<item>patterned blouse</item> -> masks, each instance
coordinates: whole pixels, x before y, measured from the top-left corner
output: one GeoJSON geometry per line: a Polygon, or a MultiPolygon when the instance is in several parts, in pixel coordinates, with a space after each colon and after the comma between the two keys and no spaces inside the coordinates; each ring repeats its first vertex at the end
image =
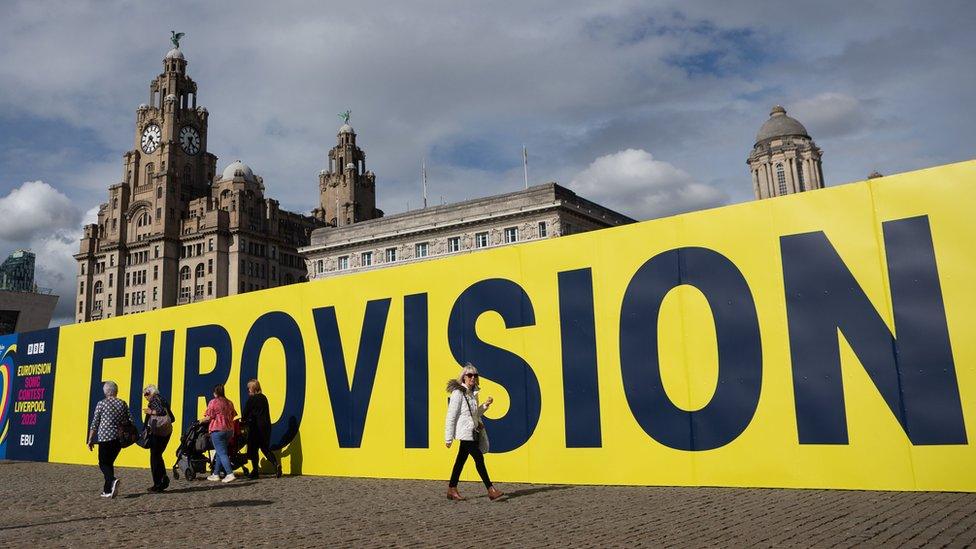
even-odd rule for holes
{"type": "Polygon", "coordinates": [[[118,440],[120,427],[125,424],[126,420],[133,422],[128,405],[123,401],[115,397],[107,397],[97,403],[89,432],[95,431],[94,442],[106,442],[118,440]]]}

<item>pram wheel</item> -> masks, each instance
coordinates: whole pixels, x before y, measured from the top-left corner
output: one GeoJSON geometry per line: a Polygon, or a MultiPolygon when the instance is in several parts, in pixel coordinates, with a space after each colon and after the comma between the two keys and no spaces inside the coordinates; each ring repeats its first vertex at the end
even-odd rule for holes
{"type": "Polygon", "coordinates": [[[180,476],[179,467],[174,465],[173,470],[173,476],[175,480],[179,480],[180,476]]]}
{"type": "Polygon", "coordinates": [[[196,478],[196,474],[195,470],[191,467],[187,467],[184,471],[185,477],[187,480],[191,481],[195,479],[196,478]]]}

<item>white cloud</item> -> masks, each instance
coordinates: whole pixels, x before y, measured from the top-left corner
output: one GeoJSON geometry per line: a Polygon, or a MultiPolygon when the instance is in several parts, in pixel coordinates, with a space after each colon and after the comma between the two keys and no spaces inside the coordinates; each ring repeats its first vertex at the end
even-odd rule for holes
{"type": "Polygon", "coordinates": [[[0,250],[0,258],[17,248],[27,248],[35,253],[35,283],[42,288],[49,288],[60,297],[54,315],[58,324],[71,320],[74,300],[77,262],[71,257],[78,251],[82,219],[86,222],[94,222],[97,217],[97,207],[84,214],[60,191],[42,181],[33,181],[24,183],[0,199],[0,250]]]}
{"type": "Polygon", "coordinates": [[[717,189],[697,181],[689,174],[667,162],[654,159],[651,153],[641,149],[627,149],[615,153],[599,157],[573,179],[569,186],[580,195],[639,219],[647,219],[721,205],[727,201],[726,195],[717,189]]]}
{"type": "Polygon", "coordinates": [[[24,182],[19,188],[12,189],[7,196],[0,198],[0,240],[4,240],[17,242],[30,240],[40,234],[45,234],[58,229],[74,229],[79,225],[81,218],[80,212],[64,194],[42,181],[24,182]]]}

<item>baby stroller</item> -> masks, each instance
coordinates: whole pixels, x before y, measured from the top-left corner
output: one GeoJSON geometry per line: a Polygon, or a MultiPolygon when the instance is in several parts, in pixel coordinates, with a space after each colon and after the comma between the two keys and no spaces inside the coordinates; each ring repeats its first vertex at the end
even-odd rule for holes
{"type": "MultiPolygon", "coordinates": [[[[206,422],[194,421],[188,428],[183,435],[176,453],[176,462],[173,467],[173,477],[179,480],[181,473],[186,480],[194,480],[198,474],[205,475],[208,470],[213,471],[213,465],[217,454],[211,453],[213,447],[206,422]]],[[[242,468],[244,475],[248,475],[248,469],[244,466],[247,462],[247,456],[241,451],[246,439],[242,432],[239,420],[234,420],[234,433],[228,445],[228,453],[233,469],[242,468]]]]}

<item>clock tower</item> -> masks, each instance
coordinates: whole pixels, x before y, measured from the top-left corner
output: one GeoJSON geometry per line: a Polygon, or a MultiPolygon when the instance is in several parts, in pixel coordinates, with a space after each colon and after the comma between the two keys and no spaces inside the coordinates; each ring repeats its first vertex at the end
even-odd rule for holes
{"type": "Polygon", "coordinates": [[[207,134],[208,112],[203,106],[197,106],[197,84],[186,75],[187,62],[175,39],[176,46],[167,53],[163,61],[163,71],[150,84],[149,103],[140,105],[137,112],[135,134],[135,148],[124,155],[125,186],[131,199],[127,207],[127,212],[133,220],[145,209],[149,217],[144,219],[154,233],[162,233],[168,236],[178,236],[180,219],[188,201],[207,194],[215,172],[216,157],[207,152],[207,134]]]}

